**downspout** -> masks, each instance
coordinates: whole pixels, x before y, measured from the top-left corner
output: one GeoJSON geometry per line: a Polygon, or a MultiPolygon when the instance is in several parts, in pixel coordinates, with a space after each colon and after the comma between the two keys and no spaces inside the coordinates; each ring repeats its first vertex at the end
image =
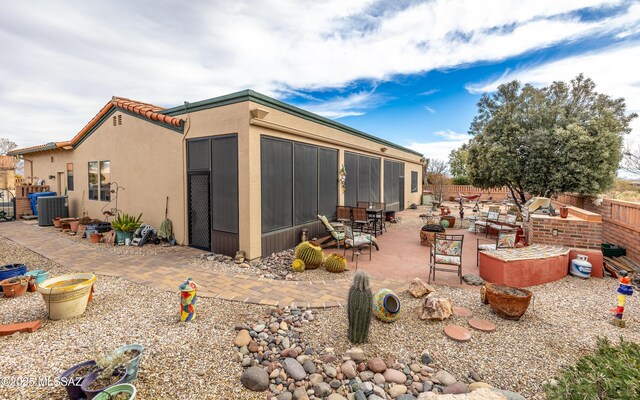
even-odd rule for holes
{"type": "Polygon", "coordinates": [[[188,102],[185,101],[184,104],[185,115],[186,117],[185,126],[182,139],[182,157],[183,165],[182,163],[183,195],[183,199],[185,206],[182,210],[183,216],[183,233],[182,244],[186,243],[187,238],[188,226],[188,212],[186,211],[188,206],[188,195],[187,191],[186,170],[187,166],[186,162],[186,140],[187,134],[190,129],[190,117],[188,113],[188,102]]]}

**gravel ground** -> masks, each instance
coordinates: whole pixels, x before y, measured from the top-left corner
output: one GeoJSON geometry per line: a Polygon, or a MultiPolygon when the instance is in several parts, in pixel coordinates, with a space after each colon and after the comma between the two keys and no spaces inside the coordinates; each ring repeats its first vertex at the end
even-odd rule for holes
{"type": "MultiPolygon", "coordinates": [[[[266,395],[243,390],[238,380],[242,369],[232,348],[235,325],[255,321],[267,311],[265,307],[203,298],[198,301],[198,319],[192,323],[178,323],[178,295],[135,284],[119,278],[99,276],[93,301],[83,316],[68,321],[46,321],[43,328],[32,334],[18,334],[2,339],[3,350],[0,354],[0,377],[23,376],[56,378],[64,369],[126,343],[139,343],[145,346],[139,377],[135,383],[141,399],[224,398],[264,399],[266,395]]],[[[399,321],[390,325],[373,320],[369,343],[362,346],[367,357],[392,355],[401,359],[416,357],[424,350],[428,350],[440,367],[462,380],[473,369],[487,382],[499,388],[513,390],[533,399],[543,398],[541,384],[555,375],[561,366],[571,364],[594,347],[597,335],[616,341],[620,335],[631,341],[640,342],[640,309],[635,296],[628,299],[626,310],[627,329],[611,326],[608,310],[615,305],[617,281],[610,279],[592,279],[585,281],[569,277],[561,281],[532,288],[534,301],[521,321],[508,321],[499,318],[480,302],[478,291],[436,286],[439,294],[450,298],[454,305],[471,308],[475,317],[487,318],[497,323],[497,331],[490,334],[474,331],[471,342],[457,343],[443,337],[442,328],[449,323],[466,325],[466,318],[454,316],[444,322],[426,322],[418,318],[423,301],[401,292],[402,313],[399,321]]],[[[303,334],[307,343],[316,348],[333,347],[339,355],[351,347],[346,338],[347,322],[344,307],[318,311],[315,321],[306,326],[303,334]]],[[[8,299],[0,296],[0,323],[22,322],[46,317],[44,304],[39,293],[28,293],[20,298],[8,299]]],[[[0,236],[0,263],[26,262],[30,269],[47,269],[53,276],[66,272],[62,267],[0,236]]],[[[20,388],[1,386],[0,398],[23,399],[64,399],[64,390],[59,387],[36,387],[20,388]]]]}

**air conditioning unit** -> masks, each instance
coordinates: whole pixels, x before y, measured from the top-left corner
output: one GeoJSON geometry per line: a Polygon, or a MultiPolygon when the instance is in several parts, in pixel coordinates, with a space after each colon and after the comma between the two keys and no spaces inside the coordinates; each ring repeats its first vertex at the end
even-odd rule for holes
{"type": "Polygon", "coordinates": [[[38,217],[38,226],[49,226],[53,225],[53,219],[58,217],[63,218],[68,218],[69,214],[68,209],[68,198],[65,196],[49,196],[45,197],[38,197],[37,201],[38,217]]]}

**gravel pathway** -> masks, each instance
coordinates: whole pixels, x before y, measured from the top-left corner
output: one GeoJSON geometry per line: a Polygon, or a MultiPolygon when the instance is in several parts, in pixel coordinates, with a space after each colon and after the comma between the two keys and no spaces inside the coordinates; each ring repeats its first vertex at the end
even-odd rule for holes
{"type": "MultiPolygon", "coordinates": [[[[246,391],[238,382],[242,369],[232,346],[235,325],[258,320],[266,313],[267,307],[202,298],[198,301],[198,319],[192,323],[178,323],[178,294],[135,284],[119,278],[99,276],[94,299],[82,317],[65,321],[46,321],[43,328],[32,334],[20,334],[2,338],[3,350],[0,354],[0,377],[21,376],[54,378],[73,365],[126,343],[139,343],[145,346],[139,377],[135,383],[142,399],[213,398],[265,399],[265,394],[246,391]]],[[[635,296],[629,298],[625,313],[628,329],[619,329],[610,324],[608,310],[615,305],[616,280],[610,279],[593,279],[585,281],[570,277],[561,281],[532,288],[535,301],[521,321],[502,320],[480,303],[477,291],[437,286],[439,294],[450,298],[455,305],[470,308],[476,317],[487,318],[497,324],[497,331],[489,334],[474,331],[471,342],[457,343],[445,338],[441,330],[449,323],[465,325],[467,318],[455,316],[444,322],[428,322],[418,319],[423,300],[411,298],[407,293],[400,293],[402,312],[400,320],[392,324],[384,324],[376,320],[372,322],[370,342],[362,347],[367,357],[392,355],[407,360],[420,355],[423,350],[428,350],[438,365],[462,380],[473,369],[487,382],[497,387],[516,391],[532,399],[542,398],[542,382],[553,377],[561,366],[574,363],[579,357],[594,348],[596,336],[604,336],[615,342],[621,334],[628,340],[640,342],[640,310],[635,296]]],[[[339,354],[351,348],[346,338],[347,322],[344,308],[317,311],[315,320],[303,328],[306,342],[315,348],[333,347],[339,354]]],[[[16,299],[0,298],[0,323],[22,322],[45,317],[45,306],[39,293],[29,293],[16,299]]],[[[45,269],[56,275],[67,271],[43,257],[0,236],[0,263],[26,262],[30,269],[45,269]]],[[[33,387],[21,388],[1,386],[0,399],[64,399],[64,390],[59,387],[33,387]]]]}

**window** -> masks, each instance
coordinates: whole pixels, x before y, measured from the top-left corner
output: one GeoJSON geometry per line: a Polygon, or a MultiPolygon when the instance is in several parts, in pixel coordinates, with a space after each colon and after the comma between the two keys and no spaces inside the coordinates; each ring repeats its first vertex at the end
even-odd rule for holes
{"type": "Polygon", "coordinates": [[[111,182],[110,175],[110,161],[100,161],[100,201],[110,201],[110,186],[111,182]]]}
{"type": "Polygon", "coordinates": [[[411,171],[411,192],[413,193],[418,191],[418,172],[416,171],[411,171]]]}
{"type": "Polygon", "coordinates": [[[69,191],[73,191],[74,189],[73,169],[73,163],[67,163],[67,190],[69,191]]]}
{"type": "Polygon", "coordinates": [[[93,161],[88,163],[88,200],[98,200],[99,196],[98,189],[99,180],[98,182],[98,161],[93,161]]]}
{"type": "Polygon", "coordinates": [[[88,163],[89,176],[88,177],[89,190],[88,197],[91,200],[95,200],[110,201],[110,186],[111,182],[110,171],[110,161],[92,161],[88,163]]]}

